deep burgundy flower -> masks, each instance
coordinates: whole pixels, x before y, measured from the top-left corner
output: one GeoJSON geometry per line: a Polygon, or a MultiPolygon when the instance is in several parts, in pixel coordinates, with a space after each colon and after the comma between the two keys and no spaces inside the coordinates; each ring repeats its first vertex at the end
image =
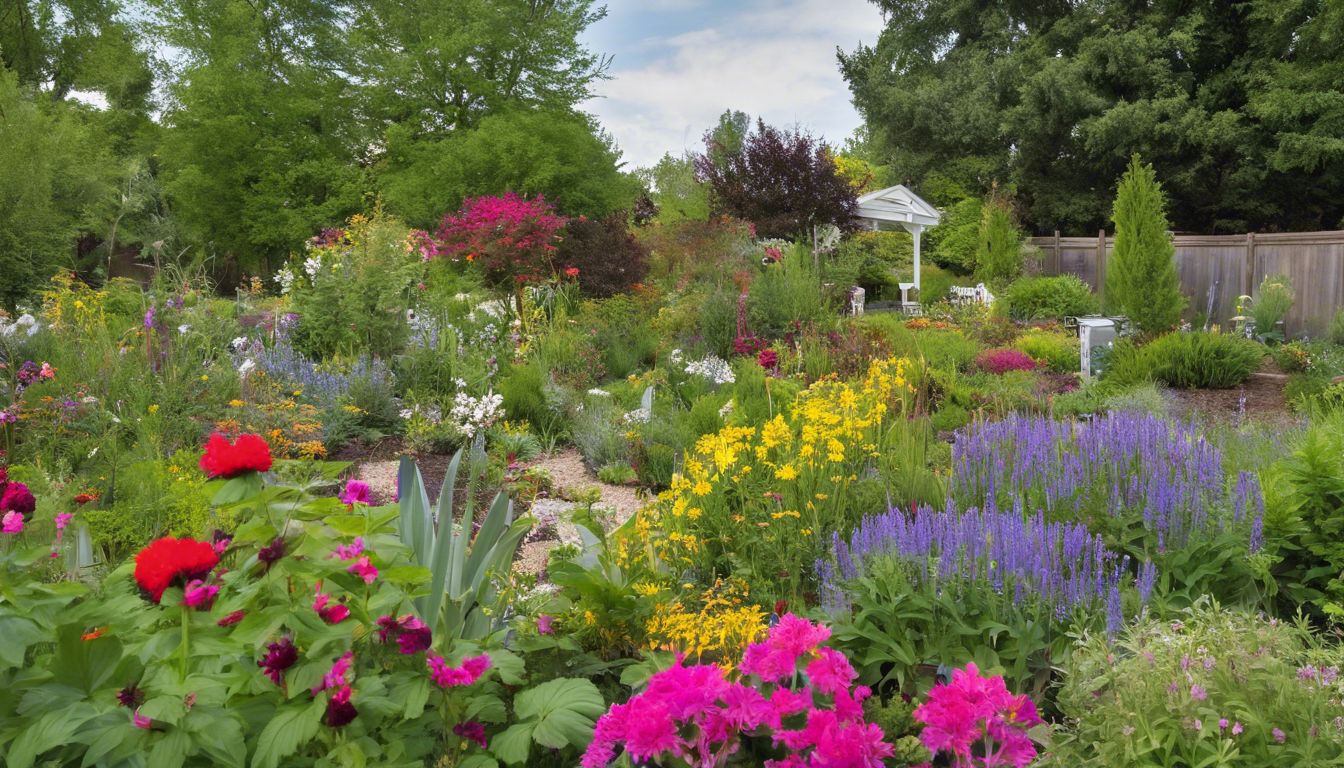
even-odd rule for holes
{"type": "Polygon", "coordinates": [[[431,630],[421,621],[413,617],[405,617],[410,620],[405,624],[405,629],[397,641],[402,654],[410,655],[428,649],[432,641],[431,630]]]}
{"type": "Polygon", "coordinates": [[[204,578],[218,563],[218,558],[210,544],[186,538],[182,539],[164,537],[152,543],[135,556],[134,579],[153,603],[158,603],[167,588],[174,585],[183,586],[190,580],[204,578]]]}
{"type": "Polygon", "coordinates": [[[480,723],[472,720],[455,725],[452,730],[455,735],[474,742],[483,749],[487,748],[487,744],[484,726],[480,723]]]}
{"type": "Polygon", "coordinates": [[[259,550],[258,555],[258,560],[265,565],[267,569],[275,562],[282,558],[286,553],[287,546],[283,537],[277,537],[272,543],[259,550]]]}
{"type": "Polygon", "coordinates": [[[33,495],[25,484],[11,481],[4,489],[3,496],[0,496],[0,513],[9,512],[16,512],[22,516],[25,522],[30,520],[36,508],[36,502],[33,495]]]}
{"type": "Polygon", "coordinates": [[[131,682],[115,694],[119,706],[127,707],[134,709],[140,706],[145,700],[144,692],[136,686],[135,682],[131,682]]]}
{"type": "Polygon", "coordinates": [[[352,689],[347,685],[342,687],[333,694],[329,700],[326,715],[326,723],[329,727],[338,728],[347,725],[357,717],[358,712],[350,701],[352,689]]]}
{"type": "Polygon", "coordinates": [[[258,667],[262,668],[265,675],[278,685],[283,686],[283,672],[295,664],[298,658],[298,651],[290,637],[286,636],[275,642],[268,644],[266,656],[257,662],[258,667]]]}
{"type": "Polygon", "coordinates": [[[235,443],[231,443],[222,435],[214,433],[206,444],[206,451],[199,463],[201,469],[211,477],[231,478],[250,471],[268,471],[273,463],[269,447],[263,438],[255,435],[241,435],[235,443]]]}
{"type": "Polygon", "coordinates": [[[244,610],[239,610],[231,613],[218,621],[217,620],[217,625],[222,627],[231,626],[238,623],[244,618],[246,611],[244,610]]]}
{"type": "Polygon", "coordinates": [[[94,500],[93,496],[87,493],[82,493],[75,496],[73,500],[77,505],[82,506],[94,500]]]}

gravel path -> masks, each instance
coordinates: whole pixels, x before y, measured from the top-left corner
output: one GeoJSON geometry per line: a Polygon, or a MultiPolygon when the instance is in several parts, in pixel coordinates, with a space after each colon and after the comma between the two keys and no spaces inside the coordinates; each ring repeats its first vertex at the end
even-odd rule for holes
{"type": "MultiPolygon", "coordinates": [[[[610,532],[634,515],[645,503],[632,487],[603,484],[587,466],[577,450],[568,449],[546,457],[532,465],[549,471],[554,481],[555,494],[558,498],[536,500],[532,512],[557,519],[556,532],[559,538],[534,541],[521,546],[514,567],[516,571],[540,575],[544,570],[551,550],[563,543],[580,543],[576,526],[568,519],[574,503],[562,499],[595,487],[601,491],[601,501],[594,505],[604,526],[610,532]]],[[[395,498],[399,460],[381,460],[358,464],[354,477],[370,485],[374,504],[391,504],[395,498]]],[[[438,487],[427,488],[432,504],[437,497],[438,487]]],[[[425,468],[425,457],[420,459],[422,474],[436,470],[425,468]]],[[[425,474],[426,485],[437,485],[443,478],[433,481],[425,474]]]]}

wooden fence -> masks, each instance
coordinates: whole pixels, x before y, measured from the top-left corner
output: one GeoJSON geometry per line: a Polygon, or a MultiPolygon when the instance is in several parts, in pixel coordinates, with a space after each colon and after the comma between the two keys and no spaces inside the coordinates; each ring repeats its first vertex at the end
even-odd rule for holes
{"type": "MultiPolygon", "coordinates": [[[[1177,235],[1173,238],[1182,291],[1190,301],[1185,315],[1190,319],[1208,310],[1211,290],[1214,294],[1211,321],[1228,328],[1240,295],[1255,295],[1264,276],[1281,273],[1288,276],[1296,293],[1296,301],[1284,322],[1290,335],[1320,332],[1344,303],[1344,231],[1301,233],[1255,233],[1221,236],[1177,235]]],[[[1038,269],[1045,275],[1075,274],[1104,297],[1106,262],[1114,247],[1114,238],[1099,232],[1097,237],[1061,237],[1058,232],[1052,237],[1033,237],[1030,242],[1038,251],[1038,269]]]]}

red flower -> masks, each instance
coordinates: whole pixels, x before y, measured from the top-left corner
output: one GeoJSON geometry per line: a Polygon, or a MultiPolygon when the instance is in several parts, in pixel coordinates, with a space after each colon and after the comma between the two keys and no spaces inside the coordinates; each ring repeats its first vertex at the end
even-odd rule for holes
{"type": "Polygon", "coordinates": [[[233,445],[222,435],[215,432],[208,441],[205,454],[200,461],[200,468],[211,477],[231,478],[249,471],[268,471],[273,463],[269,447],[261,437],[254,435],[241,435],[233,445]]]}
{"type": "Polygon", "coordinates": [[[579,273],[579,269],[576,267],[570,267],[564,272],[570,277],[577,277],[579,273]]]}
{"type": "Polygon", "coordinates": [[[135,556],[134,578],[141,589],[147,593],[152,602],[158,603],[166,589],[175,584],[183,586],[190,580],[204,578],[218,564],[218,558],[210,544],[186,538],[180,540],[169,537],[164,537],[152,543],[135,556]]]}
{"type": "Polygon", "coordinates": [[[94,500],[94,497],[87,493],[82,493],[74,497],[74,502],[79,505],[82,506],[94,500]]]}
{"type": "Polygon", "coordinates": [[[239,623],[244,617],[247,611],[243,610],[239,610],[231,613],[218,621],[217,620],[217,625],[222,627],[229,626],[239,623]]]}
{"type": "Polygon", "coordinates": [[[0,513],[13,511],[20,514],[26,521],[30,519],[35,510],[36,505],[35,498],[26,485],[22,483],[12,482],[7,485],[0,500],[0,513]]]}

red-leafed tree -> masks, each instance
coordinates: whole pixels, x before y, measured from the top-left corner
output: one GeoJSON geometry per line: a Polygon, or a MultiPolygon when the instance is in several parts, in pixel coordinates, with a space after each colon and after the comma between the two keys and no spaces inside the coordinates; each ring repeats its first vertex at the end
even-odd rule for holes
{"type": "Polygon", "coordinates": [[[487,281],[495,287],[514,291],[520,313],[522,309],[522,287],[529,282],[538,282],[554,276],[560,269],[554,258],[558,243],[557,233],[567,222],[566,218],[555,214],[553,207],[540,196],[533,200],[525,200],[512,192],[499,197],[480,197],[466,200],[459,212],[445,217],[436,236],[440,244],[440,254],[456,260],[464,260],[478,265],[487,281]]]}
{"type": "Polygon", "coordinates": [[[557,253],[557,259],[569,267],[578,269],[577,280],[583,292],[591,296],[606,297],[627,291],[632,285],[643,280],[648,272],[648,248],[629,231],[625,212],[617,212],[603,219],[571,219],[565,229],[563,240],[557,253]]]}
{"type": "Polygon", "coordinates": [[[858,212],[857,197],[852,187],[840,173],[825,144],[806,131],[797,128],[780,130],[758,120],[756,129],[747,135],[739,147],[729,146],[712,131],[705,134],[706,153],[696,157],[696,172],[711,188],[711,205],[714,211],[753,222],[757,235],[763,237],[792,237],[808,233],[814,225],[832,224],[843,230],[855,229],[858,212]]]}

